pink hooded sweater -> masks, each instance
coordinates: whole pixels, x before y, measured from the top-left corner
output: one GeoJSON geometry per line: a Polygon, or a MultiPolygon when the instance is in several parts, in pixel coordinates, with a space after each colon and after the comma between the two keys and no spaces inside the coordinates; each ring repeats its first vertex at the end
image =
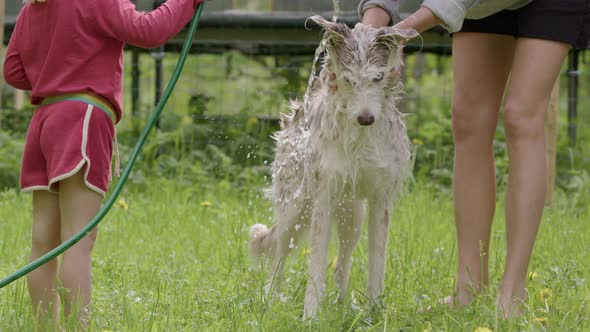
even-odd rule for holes
{"type": "Polygon", "coordinates": [[[156,10],[148,13],[137,12],[133,3],[128,0],[50,0],[44,3],[27,4],[20,13],[7,50],[4,66],[4,76],[7,83],[18,89],[31,90],[31,103],[38,106],[46,97],[72,93],[90,92],[100,96],[112,104],[117,114],[117,122],[122,117],[122,95],[123,49],[125,42],[143,48],[154,48],[164,43],[176,34],[186,25],[193,15],[196,7],[202,0],[169,0],[156,10]]]}

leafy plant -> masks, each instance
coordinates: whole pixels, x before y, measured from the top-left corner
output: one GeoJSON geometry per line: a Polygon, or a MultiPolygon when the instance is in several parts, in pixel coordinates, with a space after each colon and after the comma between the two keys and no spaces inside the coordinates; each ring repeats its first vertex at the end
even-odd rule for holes
{"type": "Polygon", "coordinates": [[[18,186],[21,158],[24,147],[24,141],[22,136],[9,134],[7,131],[0,131],[0,190],[3,190],[7,188],[14,188],[18,186]]]}

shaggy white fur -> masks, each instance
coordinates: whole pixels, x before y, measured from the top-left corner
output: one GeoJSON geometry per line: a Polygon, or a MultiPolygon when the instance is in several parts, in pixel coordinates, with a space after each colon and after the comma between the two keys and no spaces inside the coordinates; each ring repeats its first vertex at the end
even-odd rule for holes
{"type": "Polygon", "coordinates": [[[359,240],[364,214],[364,200],[368,203],[368,223],[369,251],[367,297],[375,304],[384,289],[384,272],[389,220],[388,209],[396,193],[400,191],[408,174],[411,155],[411,146],[402,116],[396,106],[402,92],[399,71],[402,64],[401,49],[403,40],[416,36],[416,31],[387,27],[376,29],[359,23],[351,30],[346,25],[329,22],[318,15],[310,18],[323,27],[326,50],[321,72],[302,102],[292,102],[290,115],[282,115],[281,129],[274,137],[276,141],[275,160],[272,165],[273,182],[269,194],[274,203],[276,224],[271,229],[259,224],[252,226],[250,249],[254,257],[266,255],[274,259],[272,276],[268,286],[271,291],[279,284],[285,258],[303,236],[311,231],[310,248],[309,279],[305,296],[304,317],[315,317],[325,293],[325,277],[328,245],[332,219],[336,223],[340,246],[335,275],[339,289],[339,300],[343,301],[346,297],[352,252],[359,240]]]}

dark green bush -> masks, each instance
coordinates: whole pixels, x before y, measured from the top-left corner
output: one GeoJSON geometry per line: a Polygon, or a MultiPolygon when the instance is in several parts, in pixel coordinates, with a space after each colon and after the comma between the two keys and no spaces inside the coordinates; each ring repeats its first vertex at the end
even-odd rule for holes
{"type": "Polygon", "coordinates": [[[20,164],[24,147],[24,138],[20,135],[12,135],[8,132],[2,129],[0,132],[0,190],[3,190],[7,188],[14,188],[18,187],[19,181],[20,164]]]}

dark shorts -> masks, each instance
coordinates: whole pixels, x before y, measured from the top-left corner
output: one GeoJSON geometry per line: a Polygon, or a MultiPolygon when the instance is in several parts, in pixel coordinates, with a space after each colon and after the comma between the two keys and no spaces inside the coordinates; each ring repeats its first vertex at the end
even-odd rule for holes
{"type": "Polygon", "coordinates": [[[490,16],[476,20],[465,19],[461,32],[472,32],[511,35],[517,38],[530,38],[550,40],[566,43],[578,48],[588,48],[590,44],[590,0],[534,0],[529,4],[516,10],[504,10],[490,16]]]}

